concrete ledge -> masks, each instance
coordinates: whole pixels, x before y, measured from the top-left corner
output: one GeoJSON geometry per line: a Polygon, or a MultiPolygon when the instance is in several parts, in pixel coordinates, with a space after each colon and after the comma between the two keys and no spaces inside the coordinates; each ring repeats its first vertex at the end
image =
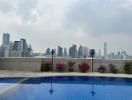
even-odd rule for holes
{"type": "Polygon", "coordinates": [[[128,78],[132,78],[132,75],[126,74],[118,74],[104,73],[98,73],[96,72],[92,73],[88,72],[90,73],[86,73],[72,72],[67,72],[63,73],[62,71],[62,73],[52,72],[43,72],[45,73],[39,72],[26,72],[12,71],[4,71],[0,70],[0,78],[5,77],[30,77],[28,78],[33,77],[43,77],[58,76],[93,76],[108,77],[117,77],[128,78]]]}

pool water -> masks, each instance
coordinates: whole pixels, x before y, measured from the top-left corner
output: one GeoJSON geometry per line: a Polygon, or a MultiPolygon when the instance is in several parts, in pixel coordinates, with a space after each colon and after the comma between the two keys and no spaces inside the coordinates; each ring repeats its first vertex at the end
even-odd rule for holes
{"type": "MultiPolygon", "coordinates": [[[[0,100],[132,100],[132,79],[130,78],[116,78],[108,77],[110,78],[102,77],[88,77],[66,76],[62,76],[60,77],[46,77],[30,78],[22,83],[21,84],[19,83],[16,87],[12,88],[5,92],[1,94],[0,95],[0,100]]],[[[5,81],[1,79],[0,80],[0,86],[9,82],[10,81],[5,81]]],[[[15,84],[17,83],[15,82],[12,78],[10,83],[15,84]]]]}
{"type": "MultiPolygon", "coordinates": [[[[17,82],[23,79],[24,78],[13,78],[9,77],[11,78],[7,77],[9,78],[0,78],[0,90],[4,90],[6,88],[12,85],[17,84],[17,82]]],[[[0,92],[1,92],[2,91],[0,91],[0,92]]],[[[0,98],[0,100],[1,100],[1,99],[0,98]]]]}

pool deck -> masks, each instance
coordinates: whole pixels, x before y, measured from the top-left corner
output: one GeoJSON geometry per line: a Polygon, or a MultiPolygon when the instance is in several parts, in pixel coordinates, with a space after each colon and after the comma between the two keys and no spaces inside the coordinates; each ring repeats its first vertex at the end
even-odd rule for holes
{"type": "Polygon", "coordinates": [[[92,73],[88,72],[87,73],[73,72],[24,72],[20,71],[22,72],[18,71],[14,71],[0,70],[0,77],[41,77],[56,76],[95,76],[110,77],[121,77],[128,78],[132,78],[132,74],[126,74],[120,73],[116,74],[108,73],[100,73],[96,72],[92,73]]]}

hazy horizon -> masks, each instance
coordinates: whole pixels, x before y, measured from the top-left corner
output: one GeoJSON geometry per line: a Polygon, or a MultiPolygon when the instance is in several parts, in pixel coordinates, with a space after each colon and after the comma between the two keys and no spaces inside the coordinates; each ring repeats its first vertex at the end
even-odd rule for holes
{"type": "Polygon", "coordinates": [[[132,54],[132,46],[128,45],[132,42],[131,35],[132,37],[132,1],[130,0],[55,0],[57,1],[51,0],[0,0],[0,45],[2,42],[2,36],[4,32],[10,33],[11,41],[18,40],[21,38],[26,38],[27,42],[31,44],[34,52],[44,52],[48,48],[56,48],[58,45],[69,48],[73,44],[81,45],[86,46],[89,48],[94,48],[99,51],[99,49],[103,52],[104,42],[107,42],[108,48],[108,52],[114,51],[115,52],[122,50],[126,51],[130,54],[132,54]]]}

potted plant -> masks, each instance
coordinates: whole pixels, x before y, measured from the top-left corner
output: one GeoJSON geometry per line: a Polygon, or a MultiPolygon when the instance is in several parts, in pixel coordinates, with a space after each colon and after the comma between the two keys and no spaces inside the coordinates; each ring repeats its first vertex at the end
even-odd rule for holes
{"type": "Polygon", "coordinates": [[[51,61],[45,61],[41,63],[41,71],[51,71],[52,65],[51,61]]]}
{"type": "Polygon", "coordinates": [[[124,65],[124,69],[125,73],[130,74],[132,73],[132,62],[126,62],[124,65]]]}
{"type": "Polygon", "coordinates": [[[118,68],[117,70],[116,65],[112,64],[109,64],[108,66],[111,73],[118,73],[118,68]]]}
{"type": "Polygon", "coordinates": [[[102,73],[106,72],[106,66],[102,65],[100,65],[99,69],[98,67],[98,72],[102,73]]]}
{"type": "Polygon", "coordinates": [[[82,72],[86,72],[90,69],[90,65],[88,63],[84,62],[80,64],[79,65],[79,70],[82,72]]]}
{"type": "Polygon", "coordinates": [[[56,63],[56,67],[57,71],[62,72],[60,71],[64,71],[65,65],[64,63],[56,63]]]}
{"type": "Polygon", "coordinates": [[[74,70],[74,66],[75,62],[73,61],[68,61],[68,67],[70,72],[73,72],[74,70]]]}

